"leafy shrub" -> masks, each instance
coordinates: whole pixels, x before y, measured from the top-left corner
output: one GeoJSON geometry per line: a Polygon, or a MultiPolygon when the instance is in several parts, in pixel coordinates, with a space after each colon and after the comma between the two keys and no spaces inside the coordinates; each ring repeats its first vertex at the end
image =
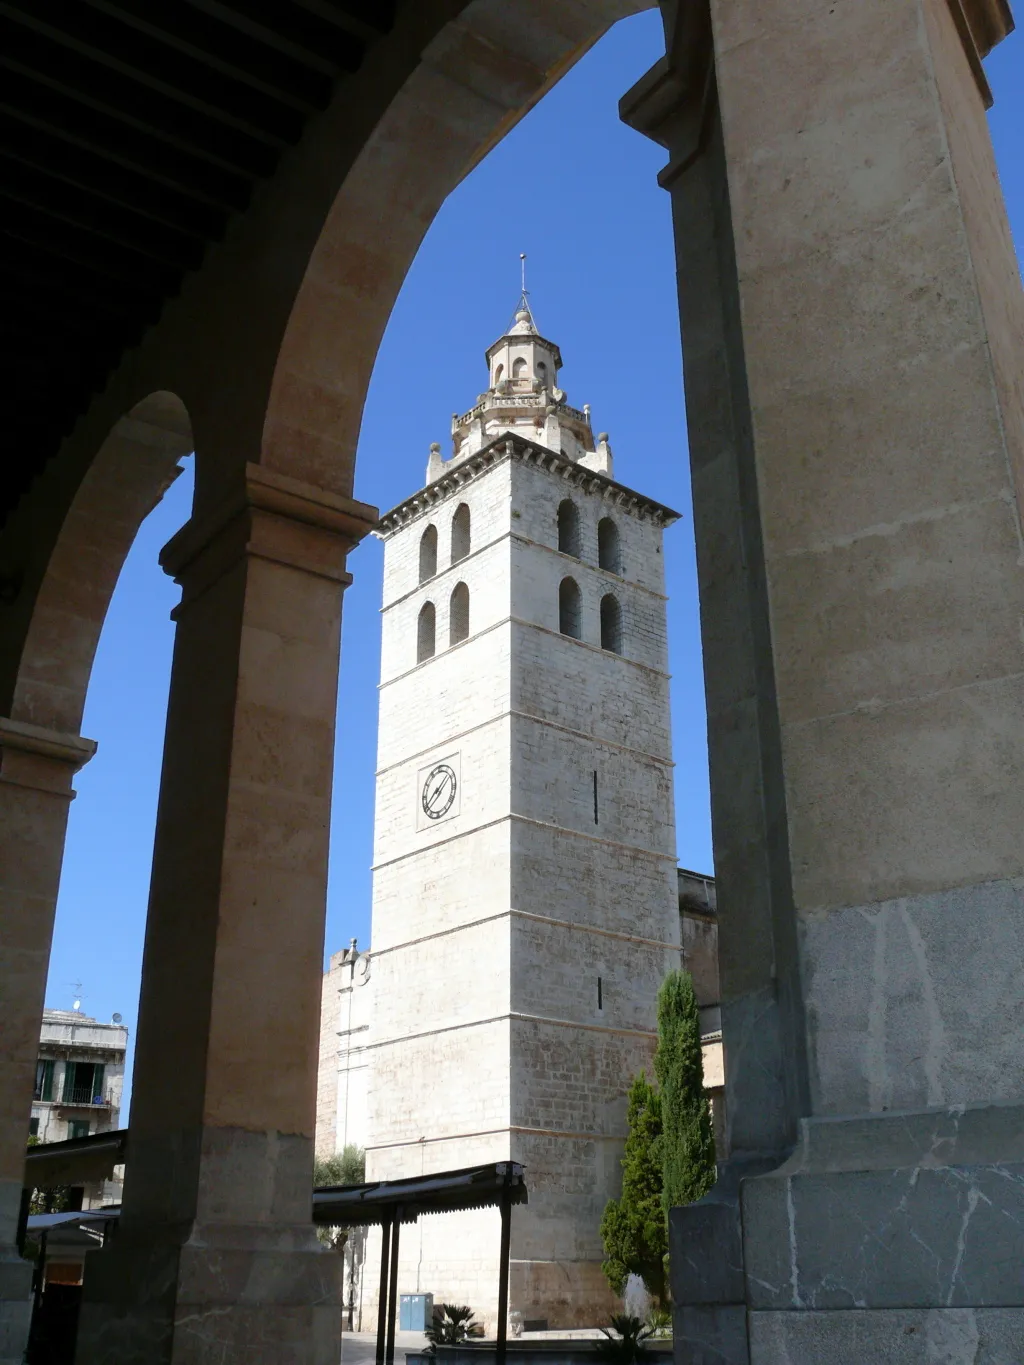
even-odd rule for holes
{"type": "Polygon", "coordinates": [[[473,1311],[470,1307],[443,1303],[434,1307],[431,1322],[427,1328],[425,1334],[430,1344],[429,1348],[432,1353],[439,1346],[456,1345],[470,1338],[481,1338],[484,1334],[483,1326],[476,1321],[473,1311]]]}

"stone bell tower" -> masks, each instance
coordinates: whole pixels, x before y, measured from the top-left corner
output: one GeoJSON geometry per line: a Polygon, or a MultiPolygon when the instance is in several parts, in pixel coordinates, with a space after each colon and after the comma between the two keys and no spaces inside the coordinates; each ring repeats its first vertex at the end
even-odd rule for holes
{"type": "MultiPolygon", "coordinates": [[[[679,953],[662,534],[677,514],[614,481],[608,437],[593,438],[589,410],[572,408],[557,383],[560,349],[539,334],[524,292],[512,326],[486,353],[490,385],[470,410],[452,419],[453,455],[432,447],[425,487],[381,518],[385,555],[373,908],[374,987],[367,1179],[394,1178],[511,1158],[526,1165],[530,1204],[513,1217],[510,1309],[558,1328],[604,1321],[613,1303],[601,1270],[599,1223],[606,1200],[618,1192],[628,1085],[653,1052],[656,991],[679,953]]],[[[403,1233],[398,1290],[468,1303],[494,1328],[499,1228],[494,1210],[427,1218],[403,1233]]]]}

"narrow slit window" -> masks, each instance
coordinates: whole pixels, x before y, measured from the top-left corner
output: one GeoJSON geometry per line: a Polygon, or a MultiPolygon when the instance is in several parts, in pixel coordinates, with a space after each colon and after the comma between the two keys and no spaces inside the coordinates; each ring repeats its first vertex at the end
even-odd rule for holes
{"type": "Polygon", "coordinates": [[[582,614],[580,589],[572,578],[564,578],[559,586],[559,629],[562,634],[575,639],[581,639],[581,620],[582,614]]]}
{"type": "Polygon", "coordinates": [[[420,663],[432,657],[435,652],[435,609],[432,602],[425,602],[419,613],[417,627],[417,662],[420,663]]]}
{"type": "Polygon", "coordinates": [[[593,770],[593,815],[595,826],[599,821],[598,790],[598,775],[597,770],[593,770]]]}
{"type": "Polygon", "coordinates": [[[597,979],[597,992],[598,1010],[603,1012],[603,982],[600,976],[597,979]]]}

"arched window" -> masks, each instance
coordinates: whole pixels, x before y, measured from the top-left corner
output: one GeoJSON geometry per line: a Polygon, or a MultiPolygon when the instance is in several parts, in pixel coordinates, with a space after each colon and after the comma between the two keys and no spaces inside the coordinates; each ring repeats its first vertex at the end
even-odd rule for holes
{"type": "Polygon", "coordinates": [[[470,510],[467,504],[463,503],[457,508],[452,522],[451,535],[451,563],[454,564],[468,556],[470,552],[470,510]]]}
{"type": "Polygon", "coordinates": [[[463,581],[456,585],[451,594],[449,608],[449,644],[454,645],[466,639],[469,633],[469,621],[470,599],[469,589],[463,581]]]}
{"type": "Polygon", "coordinates": [[[495,387],[502,382],[504,371],[504,367],[502,364],[498,364],[495,370],[494,377],[494,385],[495,387]]]}
{"type": "Polygon", "coordinates": [[[622,623],[621,608],[617,599],[609,593],[602,598],[600,605],[601,644],[603,649],[619,654],[622,652],[622,623]]]}
{"type": "Polygon", "coordinates": [[[569,498],[560,503],[557,513],[558,549],[579,559],[581,553],[579,513],[577,507],[569,498]]]}
{"type": "Polygon", "coordinates": [[[528,368],[526,359],[520,357],[513,362],[512,373],[513,379],[521,379],[525,377],[528,368]]]}
{"type": "Polygon", "coordinates": [[[619,532],[616,524],[611,518],[605,517],[598,522],[598,557],[599,567],[617,574],[621,572],[619,532]]]}
{"type": "Polygon", "coordinates": [[[418,616],[417,637],[417,664],[432,657],[435,652],[435,609],[433,603],[427,601],[422,607],[418,616]]]}
{"type": "Polygon", "coordinates": [[[562,634],[575,639],[581,639],[581,618],[582,614],[580,589],[572,578],[566,577],[559,584],[559,629],[562,634]]]}
{"type": "Polygon", "coordinates": [[[421,536],[419,552],[419,581],[422,583],[435,575],[437,571],[437,557],[438,535],[435,525],[431,524],[426,529],[421,536]]]}
{"type": "Polygon", "coordinates": [[[545,361],[539,361],[536,368],[537,372],[538,385],[542,387],[546,386],[548,380],[547,367],[545,361]]]}

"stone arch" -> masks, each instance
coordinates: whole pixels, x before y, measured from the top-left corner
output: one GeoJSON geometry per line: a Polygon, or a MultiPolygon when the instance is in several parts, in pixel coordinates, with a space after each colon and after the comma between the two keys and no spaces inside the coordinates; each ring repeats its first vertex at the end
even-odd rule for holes
{"type": "Polygon", "coordinates": [[[420,537],[419,552],[419,582],[423,583],[436,575],[437,567],[438,533],[435,525],[429,524],[420,537]]]}
{"type": "Polygon", "coordinates": [[[451,563],[455,564],[468,556],[471,548],[471,515],[469,506],[465,503],[461,503],[456,510],[453,518],[451,530],[451,563]]]}
{"type": "Polygon", "coordinates": [[[581,557],[580,515],[578,507],[572,500],[567,498],[560,503],[557,510],[557,538],[559,551],[577,558],[581,557]]]}
{"type": "Polygon", "coordinates": [[[622,613],[619,601],[613,594],[606,594],[600,601],[600,621],[601,645],[603,649],[618,654],[622,654],[622,613]]]}
{"type": "MultiPolygon", "coordinates": [[[[274,366],[262,436],[261,462],[283,473],[348,496],[353,488],[355,451],[367,388],[385,326],[423,236],[448,194],[616,20],[653,7],[652,0],[584,0],[580,3],[553,3],[537,9],[525,25],[503,0],[471,0],[454,19],[440,4],[409,7],[410,38],[424,55],[390,91],[363,146],[339,179],[297,290],[274,366]]],[[[324,140],[323,157],[334,160],[339,153],[324,140]]]]}
{"type": "Polygon", "coordinates": [[[417,620],[417,663],[421,663],[433,657],[436,649],[436,614],[433,602],[427,600],[421,608],[417,620]]]}
{"type": "Polygon", "coordinates": [[[598,524],[598,559],[599,567],[610,572],[621,574],[621,554],[619,530],[614,520],[610,517],[602,517],[598,524]]]}
{"type": "Polygon", "coordinates": [[[582,638],[582,600],[579,586],[573,578],[565,577],[559,585],[558,600],[560,633],[577,640],[582,638]]]}
{"type": "Polygon", "coordinates": [[[449,645],[459,644],[468,637],[470,630],[470,593],[466,582],[458,582],[451,594],[449,608],[449,645]]]}
{"type": "Polygon", "coordinates": [[[157,391],[137,403],[116,422],[82,480],[60,530],[35,599],[16,678],[10,719],[73,735],[79,730],[99,637],[121,569],[142,522],[179,474],[178,461],[193,451],[191,423],[183,401],[171,392],[157,391]]]}

